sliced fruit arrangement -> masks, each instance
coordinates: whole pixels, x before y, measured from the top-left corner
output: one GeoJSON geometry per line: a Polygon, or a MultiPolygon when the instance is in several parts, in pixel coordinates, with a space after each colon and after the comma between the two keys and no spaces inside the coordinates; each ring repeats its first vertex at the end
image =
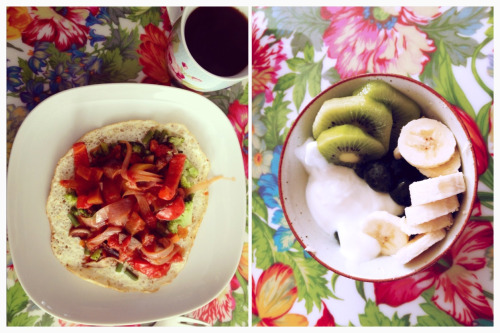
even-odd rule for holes
{"type": "Polygon", "coordinates": [[[438,120],[427,118],[420,118],[407,123],[402,129],[398,141],[398,150],[402,157],[410,164],[419,169],[436,168],[450,161],[455,152],[456,142],[453,134],[449,128],[438,120]]]}
{"type": "Polygon", "coordinates": [[[392,255],[404,264],[412,260],[446,236],[446,230],[451,227],[454,221],[453,213],[460,209],[459,195],[466,190],[464,175],[460,172],[461,160],[459,149],[452,131],[444,124],[438,120],[422,117],[421,109],[417,103],[389,84],[380,80],[373,80],[366,83],[349,96],[330,99],[322,105],[312,125],[313,138],[317,140],[319,152],[331,163],[353,168],[357,175],[365,180],[373,190],[390,194],[391,198],[398,204],[405,207],[404,216],[396,216],[385,211],[374,211],[362,223],[361,228],[363,233],[377,240],[380,246],[380,255],[392,255]]]}
{"type": "Polygon", "coordinates": [[[380,254],[383,255],[391,255],[395,254],[403,247],[409,243],[409,235],[402,231],[401,226],[401,218],[385,211],[375,211],[369,215],[363,222],[362,231],[366,234],[376,239],[379,243],[381,247],[380,254]]]}
{"type": "Polygon", "coordinates": [[[380,142],[360,128],[354,125],[349,124],[345,124],[330,128],[320,133],[317,139],[318,149],[321,153],[328,161],[338,165],[349,165],[358,163],[362,160],[381,157],[385,154],[386,150],[380,142]]]}
{"type": "Polygon", "coordinates": [[[454,221],[453,213],[459,210],[460,204],[458,196],[466,190],[464,175],[459,169],[461,165],[460,155],[456,156],[457,152],[455,137],[446,126],[438,121],[425,118],[411,121],[402,128],[395,157],[401,152],[401,157],[424,174],[432,175],[431,177],[416,181],[408,185],[410,204],[405,209],[405,216],[398,217],[385,212],[375,212],[366,219],[363,231],[378,240],[380,244],[401,244],[392,254],[398,261],[405,264],[417,257],[430,247],[443,239],[446,235],[446,230],[451,227],[454,221]],[[405,245],[399,241],[401,237],[398,233],[403,233],[411,238],[405,245]],[[393,227],[381,237],[383,230],[388,230],[385,224],[389,224],[393,227]],[[431,173],[427,172],[427,166],[440,171],[431,173]],[[373,228],[380,231],[374,233],[373,228]]]}
{"type": "Polygon", "coordinates": [[[375,100],[384,104],[392,110],[393,123],[390,138],[390,145],[392,149],[396,147],[400,132],[402,127],[410,121],[414,119],[418,119],[421,115],[421,111],[419,105],[396,89],[383,81],[375,80],[374,81],[370,81],[353,93],[353,95],[366,96],[373,98],[375,100]]]}
{"type": "Polygon", "coordinates": [[[313,136],[316,140],[322,132],[328,129],[339,125],[350,124],[358,127],[381,143],[384,147],[384,154],[389,150],[389,140],[393,121],[391,111],[382,103],[380,103],[369,97],[363,96],[348,96],[346,97],[335,98],[324,102],[317,115],[313,124],[313,136]]]}
{"type": "Polygon", "coordinates": [[[379,159],[390,150],[394,149],[397,144],[396,140],[402,127],[411,120],[419,118],[421,114],[420,107],[412,100],[384,81],[377,80],[367,82],[350,96],[334,98],[324,102],[315,118],[312,127],[313,136],[320,144],[320,136],[322,145],[317,146],[323,156],[332,163],[353,168],[357,164],[379,159]],[[342,130],[335,131],[331,129],[341,126],[342,130]],[[380,143],[375,145],[374,141],[380,143]],[[347,125],[351,127],[342,127],[347,125]]]}
{"type": "Polygon", "coordinates": [[[399,262],[403,263],[407,263],[421,254],[426,250],[435,244],[443,239],[446,235],[445,229],[440,229],[434,231],[417,235],[398,251],[394,256],[399,262]]]}

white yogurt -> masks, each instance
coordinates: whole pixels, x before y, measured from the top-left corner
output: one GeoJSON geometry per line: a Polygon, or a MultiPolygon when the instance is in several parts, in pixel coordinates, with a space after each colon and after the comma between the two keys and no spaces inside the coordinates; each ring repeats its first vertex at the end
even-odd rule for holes
{"type": "Polygon", "coordinates": [[[365,217],[374,211],[386,211],[398,216],[404,212],[404,207],[395,203],[387,193],[380,193],[371,189],[366,182],[356,175],[353,169],[328,163],[318,150],[316,141],[310,138],[294,152],[309,174],[306,190],[306,199],[309,210],[316,223],[327,233],[333,237],[334,232],[338,233],[341,245],[341,253],[350,259],[358,261],[370,260],[378,255],[380,251],[380,247],[375,239],[363,233],[360,226],[365,217]]]}

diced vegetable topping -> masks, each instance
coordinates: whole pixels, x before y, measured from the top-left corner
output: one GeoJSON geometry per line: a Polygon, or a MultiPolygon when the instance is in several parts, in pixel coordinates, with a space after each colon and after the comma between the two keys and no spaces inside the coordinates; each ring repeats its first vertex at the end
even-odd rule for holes
{"type": "Polygon", "coordinates": [[[72,224],[70,235],[81,239],[87,261],[98,261],[111,256],[118,260],[116,272],[122,271],[136,281],[139,276],[130,269],[144,274],[151,278],[158,278],[167,274],[172,263],[182,260],[183,249],[177,243],[189,233],[187,227],[192,221],[192,202],[187,192],[198,172],[177,147],[183,142],[183,138],[169,136],[167,132],[151,129],[140,142],[132,142],[122,141],[114,143],[103,142],[89,153],[84,142],[78,142],[73,145],[74,177],[60,182],[68,191],[64,199],[71,207],[68,216],[72,224]],[[125,262],[130,268],[125,269],[125,262]]]}

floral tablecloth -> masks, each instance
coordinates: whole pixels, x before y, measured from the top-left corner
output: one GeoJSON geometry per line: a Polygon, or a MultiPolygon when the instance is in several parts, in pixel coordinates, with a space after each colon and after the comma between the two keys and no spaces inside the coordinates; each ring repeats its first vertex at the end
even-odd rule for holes
{"type": "Polygon", "coordinates": [[[329,8],[268,7],[252,9],[252,177],[252,325],[265,326],[489,326],[493,325],[493,9],[488,7],[453,8],[421,7],[416,8],[336,7],[329,8]],[[394,73],[412,77],[425,83],[444,96],[460,113],[472,137],[480,179],[477,200],[473,214],[461,238],[437,264],[421,273],[398,281],[372,284],[349,279],[329,271],[309,256],[295,239],[286,222],[280,205],[277,178],[280,153],[291,124],[305,105],[322,90],[341,79],[368,72],[394,73]]]}
{"type": "MultiPolygon", "coordinates": [[[[165,56],[171,24],[165,7],[138,8],[128,7],[91,7],[87,8],[65,7],[54,8],[44,7],[7,7],[7,159],[18,129],[29,112],[46,98],[66,89],[93,84],[123,82],[137,82],[146,84],[175,85],[167,73],[165,56]]],[[[248,326],[248,244],[245,243],[239,266],[231,282],[217,298],[188,316],[201,319],[215,326],[248,326]]],[[[7,244],[7,326],[60,326],[77,325],[54,317],[40,309],[29,299],[16,277],[16,269],[12,263],[7,244]]],[[[246,166],[248,142],[248,83],[242,83],[223,90],[202,94],[217,105],[227,115],[234,127],[241,146],[243,158],[246,166]]]]}

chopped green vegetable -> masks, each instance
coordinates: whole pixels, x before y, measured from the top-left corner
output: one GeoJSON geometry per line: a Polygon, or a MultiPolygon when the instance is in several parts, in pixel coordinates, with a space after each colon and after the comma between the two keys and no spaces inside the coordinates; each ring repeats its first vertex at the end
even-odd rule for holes
{"type": "Polygon", "coordinates": [[[77,202],[77,197],[75,193],[71,192],[64,195],[64,197],[67,203],[71,206],[75,206],[77,202]]]}
{"type": "Polygon", "coordinates": [[[119,262],[116,267],[115,271],[119,273],[123,271],[124,266],[123,263],[119,262]]]}
{"type": "Polygon", "coordinates": [[[103,142],[102,141],[100,145],[100,149],[106,156],[109,152],[109,147],[107,143],[103,142]]]}
{"type": "Polygon", "coordinates": [[[68,213],[68,216],[73,226],[76,227],[80,226],[80,224],[78,220],[72,213],[68,213]]]}
{"type": "Polygon", "coordinates": [[[183,188],[189,188],[193,185],[191,183],[186,176],[187,175],[182,174],[181,177],[180,182],[180,186],[183,188]]]}
{"type": "Polygon", "coordinates": [[[95,261],[98,261],[100,258],[102,253],[102,249],[97,249],[97,250],[93,252],[90,256],[91,259],[95,261]]]}
{"type": "Polygon", "coordinates": [[[77,209],[74,205],[72,208],[71,206],[70,213],[73,214],[75,216],[92,217],[93,214],[87,210],[85,209],[77,209]]]}
{"type": "Polygon", "coordinates": [[[167,225],[168,230],[172,233],[177,233],[178,231],[178,226],[185,227],[191,224],[192,223],[193,201],[189,201],[185,203],[185,209],[183,213],[176,219],[168,222],[167,225]]]}
{"type": "Polygon", "coordinates": [[[142,140],[142,141],[144,145],[148,146],[150,141],[153,137],[155,133],[156,132],[152,129],[150,129],[146,134],[142,140]]]}
{"type": "Polygon", "coordinates": [[[168,136],[168,132],[165,130],[160,131],[162,132],[158,131],[155,135],[155,139],[160,143],[163,143],[168,136]]]}
{"type": "Polygon", "coordinates": [[[140,154],[142,153],[144,149],[143,146],[137,143],[132,142],[131,144],[132,148],[132,152],[135,153],[140,154]]]}
{"type": "Polygon", "coordinates": [[[198,171],[188,159],[186,159],[184,165],[184,167],[180,182],[182,188],[189,188],[193,185],[192,184],[189,178],[198,176],[198,171]]]}
{"type": "Polygon", "coordinates": [[[172,145],[176,146],[176,147],[180,145],[184,142],[184,138],[180,137],[171,136],[168,138],[168,142],[174,144],[172,145]]]}
{"type": "Polygon", "coordinates": [[[85,247],[84,250],[84,254],[86,255],[90,255],[90,253],[89,249],[85,247]]]}
{"type": "Polygon", "coordinates": [[[133,280],[136,281],[138,280],[138,276],[133,272],[129,269],[128,268],[123,272],[133,280]]]}

